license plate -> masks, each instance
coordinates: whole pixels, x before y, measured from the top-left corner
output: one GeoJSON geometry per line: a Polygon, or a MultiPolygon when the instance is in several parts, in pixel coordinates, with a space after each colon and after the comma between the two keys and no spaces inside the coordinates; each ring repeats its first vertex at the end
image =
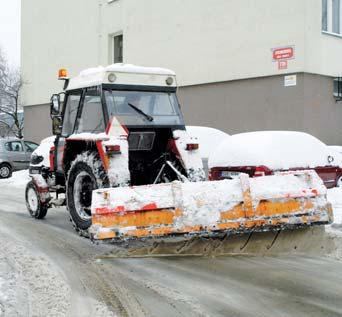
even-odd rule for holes
{"type": "Polygon", "coordinates": [[[223,171],[222,171],[221,173],[221,177],[223,178],[230,179],[238,178],[240,174],[240,172],[223,171]]]}

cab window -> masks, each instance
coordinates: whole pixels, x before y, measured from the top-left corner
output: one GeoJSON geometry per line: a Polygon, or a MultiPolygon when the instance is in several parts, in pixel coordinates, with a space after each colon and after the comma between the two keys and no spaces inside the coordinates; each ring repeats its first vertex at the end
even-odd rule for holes
{"type": "Polygon", "coordinates": [[[80,100],[81,96],[80,92],[75,94],[69,94],[67,98],[66,107],[65,105],[63,124],[62,135],[67,136],[68,136],[73,133],[75,124],[76,117],[80,100]]]}
{"type": "Polygon", "coordinates": [[[101,98],[97,91],[98,90],[90,90],[85,93],[83,105],[80,117],[77,123],[76,133],[81,133],[85,132],[92,133],[100,133],[105,131],[105,124],[102,105],[101,98]]]}

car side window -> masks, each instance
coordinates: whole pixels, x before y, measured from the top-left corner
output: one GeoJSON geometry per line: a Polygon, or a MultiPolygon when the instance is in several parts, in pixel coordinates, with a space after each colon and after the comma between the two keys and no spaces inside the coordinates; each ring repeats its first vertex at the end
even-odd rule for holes
{"type": "Polygon", "coordinates": [[[38,145],[32,142],[26,141],[24,142],[25,144],[26,151],[32,153],[38,146],[38,145]]]}
{"type": "Polygon", "coordinates": [[[8,142],[10,150],[8,151],[15,152],[23,152],[23,147],[21,142],[19,141],[8,142]]]}
{"type": "Polygon", "coordinates": [[[68,95],[66,104],[64,112],[63,124],[62,135],[67,136],[68,136],[73,133],[75,124],[76,117],[81,96],[81,94],[80,93],[76,93],[74,94],[70,94],[68,95]]]}
{"type": "Polygon", "coordinates": [[[105,131],[105,125],[102,105],[101,98],[98,93],[99,92],[92,90],[88,90],[85,94],[81,115],[77,122],[76,133],[88,132],[93,133],[99,133],[105,131]]]}
{"type": "Polygon", "coordinates": [[[12,151],[11,146],[11,145],[8,141],[7,144],[6,142],[4,146],[6,151],[12,151]]]}

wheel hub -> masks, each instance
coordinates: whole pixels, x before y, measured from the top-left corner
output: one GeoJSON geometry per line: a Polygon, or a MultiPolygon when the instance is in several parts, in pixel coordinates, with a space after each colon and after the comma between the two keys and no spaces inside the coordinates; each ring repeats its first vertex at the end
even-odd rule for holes
{"type": "Polygon", "coordinates": [[[79,173],[76,178],[74,184],[74,196],[75,208],[77,213],[81,219],[85,220],[89,220],[91,217],[91,212],[90,208],[91,206],[91,202],[92,192],[95,187],[95,183],[91,176],[87,173],[83,171],[83,172],[79,173]]]}
{"type": "Polygon", "coordinates": [[[38,198],[34,189],[30,188],[27,193],[27,197],[28,203],[30,207],[31,210],[35,213],[37,212],[38,206],[38,198]]]}
{"type": "Polygon", "coordinates": [[[10,173],[10,169],[6,166],[4,166],[0,168],[0,175],[3,179],[4,178],[8,177],[10,173]]]}

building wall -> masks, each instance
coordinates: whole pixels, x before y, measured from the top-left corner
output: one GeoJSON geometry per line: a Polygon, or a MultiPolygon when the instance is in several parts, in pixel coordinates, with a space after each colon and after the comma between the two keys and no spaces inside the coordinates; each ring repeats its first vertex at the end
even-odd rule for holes
{"type": "Polygon", "coordinates": [[[68,68],[73,77],[83,69],[101,64],[105,65],[112,62],[112,49],[111,36],[119,31],[124,33],[124,62],[149,66],[167,67],[176,70],[180,86],[191,85],[278,74],[277,66],[272,60],[272,48],[287,45],[294,45],[296,49],[296,58],[290,62],[288,72],[303,71],[304,55],[304,30],[305,0],[290,0],[286,2],[270,0],[246,0],[242,1],[230,0],[219,0],[203,3],[196,0],[177,0],[171,1],[149,0],[118,0],[110,3],[106,0],[62,0],[58,1],[36,0],[32,9],[32,1],[22,0],[22,57],[23,75],[27,82],[24,89],[24,103],[28,105],[46,103],[53,92],[61,88],[56,79],[57,70],[62,67],[68,68]]]}
{"type": "Polygon", "coordinates": [[[98,3],[93,0],[60,0],[56,1],[48,0],[22,0],[21,51],[21,61],[22,73],[25,84],[23,88],[22,99],[24,105],[32,105],[48,103],[52,94],[62,90],[62,83],[57,80],[58,69],[65,67],[73,74],[77,74],[80,69],[91,67],[98,64],[100,58],[98,55],[98,3]]]}
{"type": "MultiPolygon", "coordinates": [[[[314,135],[329,144],[342,144],[342,127],[341,123],[342,113],[342,103],[336,103],[332,95],[333,88],[332,77],[301,73],[297,75],[297,85],[292,87],[284,87],[284,75],[209,84],[180,87],[178,94],[186,124],[190,125],[213,126],[230,134],[259,130],[289,130],[304,131],[314,135]]],[[[51,121],[49,117],[49,105],[40,105],[25,108],[25,138],[38,142],[51,134],[51,121]]]]}
{"type": "Polygon", "coordinates": [[[44,104],[42,105],[37,105],[28,107],[24,107],[24,115],[25,119],[24,132],[25,139],[37,142],[38,143],[43,139],[47,137],[52,135],[52,122],[50,118],[50,108],[49,104],[44,104]]]}
{"type": "MultiPolygon", "coordinates": [[[[115,1],[108,5],[103,5],[103,9],[109,17],[122,10],[123,14],[124,54],[125,62],[150,66],[157,65],[168,67],[176,71],[181,86],[269,75],[278,73],[277,65],[272,62],[272,48],[287,45],[293,45],[297,48],[296,59],[290,62],[288,71],[293,72],[303,70],[304,52],[304,29],[305,1],[301,0],[278,1],[270,0],[246,0],[242,1],[228,0],[218,0],[205,3],[194,0],[184,1],[180,0],[168,1],[151,0],[147,1],[134,0],[115,1]]],[[[113,27],[109,24],[103,31],[102,39],[109,39],[106,35],[120,31],[120,24],[113,27]]],[[[104,42],[103,47],[109,44],[104,42]]],[[[104,57],[103,62],[108,62],[104,57]]]]}
{"type": "Polygon", "coordinates": [[[341,77],[342,75],[342,62],[341,58],[342,54],[342,37],[340,37],[322,33],[322,0],[306,0],[305,33],[305,63],[304,68],[307,73],[319,74],[328,76],[341,77]]]}
{"type": "Polygon", "coordinates": [[[292,87],[284,87],[284,76],[273,76],[255,79],[240,80],[236,81],[183,87],[179,91],[179,97],[187,124],[193,125],[212,126],[215,122],[215,127],[231,134],[249,131],[264,130],[293,130],[307,132],[314,135],[329,144],[342,144],[342,130],[341,126],[342,110],[342,103],[336,103],[333,97],[333,83],[332,78],[318,75],[299,73],[297,77],[297,85],[292,87]]]}
{"type": "Polygon", "coordinates": [[[34,0],[34,7],[31,0],[22,0],[22,69],[25,82],[22,99],[27,114],[25,130],[27,137],[39,138],[51,133],[49,116],[46,111],[36,116],[37,109],[34,105],[47,104],[52,93],[61,91],[62,83],[57,80],[57,70],[62,67],[67,68],[71,76],[76,76],[83,68],[109,64],[113,61],[112,36],[122,32],[124,37],[124,62],[149,66],[167,67],[175,70],[181,87],[180,94],[186,119],[191,124],[216,126],[230,133],[263,129],[285,129],[309,131],[330,143],[342,144],[337,133],[324,127],[330,125],[339,132],[338,120],[341,110],[331,97],[332,83],[330,76],[342,75],[342,39],[321,33],[322,0],[290,0],[286,1],[264,0],[219,0],[208,2],[174,0],[170,1],[150,0],[117,0],[110,3],[106,0],[34,0]],[[288,70],[278,70],[277,65],[272,59],[272,47],[295,46],[295,58],[288,62],[288,70]],[[287,73],[298,73],[297,86],[284,88],[282,76],[287,73]],[[304,75],[304,73],[315,73],[327,76],[304,75]],[[37,118],[45,119],[42,124],[37,124],[37,118]]]}

